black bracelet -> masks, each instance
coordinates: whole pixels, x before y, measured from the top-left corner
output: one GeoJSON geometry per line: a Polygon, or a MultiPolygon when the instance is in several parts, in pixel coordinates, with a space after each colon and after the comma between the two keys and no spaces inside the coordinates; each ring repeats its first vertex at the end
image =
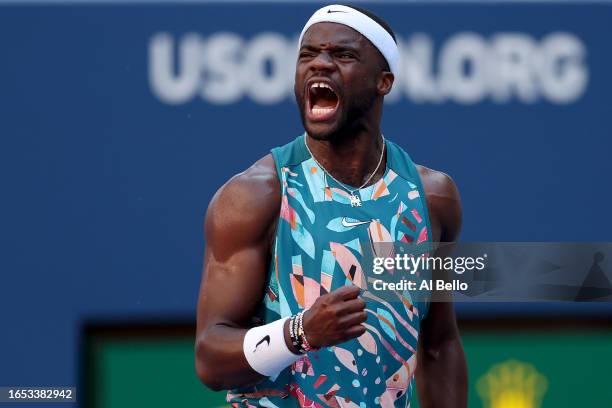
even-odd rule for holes
{"type": "Polygon", "coordinates": [[[303,318],[304,310],[290,317],[289,327],[289,331],[291,342],[300,354],[305,354],[310,351],[316,351],[320,349],[318,348],[312,347],[307,340],[303,325],[303,318]]]}
{"type": "Polygon", "coordinates": [[[301,355],[305,353],[305,351],[302,344],[301,337],[298,332],[299,327],[298,314],[290,316],[289,328],[291,341],[293,345],[298,351],[301,355]]]}

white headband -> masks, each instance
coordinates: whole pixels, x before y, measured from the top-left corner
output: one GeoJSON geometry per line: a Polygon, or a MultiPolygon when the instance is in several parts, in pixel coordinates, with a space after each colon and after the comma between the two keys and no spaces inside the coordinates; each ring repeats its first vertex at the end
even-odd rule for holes
{"type": "Polygon", "coordinates": [[[397,74],[399,58],[399,53],[397,45],[390,34],[378,23],[366,15],[351,7],[340,5],[329,5],[318,10],[313,14],[304,27],[299,38],[298,46],[301,46],[303,36],[310,26],[317,23],[324,22],[329,22],[342,24],[350,27],[357,31],[367,38],[381,53],[386,60],[392,73],[397,74]]]}

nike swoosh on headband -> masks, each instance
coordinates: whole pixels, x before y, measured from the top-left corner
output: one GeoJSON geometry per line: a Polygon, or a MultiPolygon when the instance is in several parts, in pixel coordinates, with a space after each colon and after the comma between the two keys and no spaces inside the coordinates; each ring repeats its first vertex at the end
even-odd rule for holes
{"type": "Polygon", "coordinates": [[[346,11],[338,10],[334,10],[328,9],[327,13],[347,13],[346,11]]]}

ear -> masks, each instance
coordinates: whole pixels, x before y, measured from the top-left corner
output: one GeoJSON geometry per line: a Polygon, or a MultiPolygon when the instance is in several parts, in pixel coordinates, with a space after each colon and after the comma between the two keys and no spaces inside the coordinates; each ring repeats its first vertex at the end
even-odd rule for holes
{"type": "Polygon", "coordinates": [[[394,74],[388,71],[383,71],[380,76],[379,79],[377,86],[378,93],[383,96],[386,95],[391,91],[394,80],[394,74]]]}

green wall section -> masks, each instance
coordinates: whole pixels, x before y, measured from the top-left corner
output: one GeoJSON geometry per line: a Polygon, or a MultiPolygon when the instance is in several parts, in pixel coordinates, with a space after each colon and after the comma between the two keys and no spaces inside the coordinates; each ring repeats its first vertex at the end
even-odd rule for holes
{"type": "MultiPolygon", "coordinates": [[[[470,391],[469,407],[478,407],[482,406],[476,387],[476,382],[494,365],[512,360],[530,364],[545,378],[547,388],[542,400],[542,408],[589,407],[612,407],[612,333],[607,331],[563,332],[553,331],[548,333],[521,333],[485,334],[471,333],[463,336],[465,350],[469,365],[470,391]]],[[[514,387],[518,384],[526,385],[528,374],[524,371],[516,380],[506,381],[506,389],[514,387]]],[[[529,405],[524,408],[538,407],[529,405]]]]}
{"type": "MultiPolygon", "coordinates": [[[[499,401],[496,408],[538,408],[529,390],[544,390],[541,407],[546,408],[612,406],[612,387],[610,383],[612,362],[612,331],[559,332],[561,331],[539,332],[492,333],[471,331],[462,335],[470,372],[470,392],[469,407],[485,407],[477,391],[477,383],[493,366],[515,360],[514,365],[505,364],[492,375],[490,384],[499,384],[507,402],[499,401]],[[525,367],[525,363],[531,364],[532,369],[525,367]]],[[[87,342],[86,389],[87,406],[99,408],[144,407],[198,407],[209,408],[225,406],[225,394],[212,392],[201,385],[194,371],[193,339],[189,337],[104,337],[91,337],[87,342]]]]}
{"type": "Polygon", "coordinates": [[[133,339],[124,337],[115,339],[93,339],[88,348],[89,364],[87,384],[88,384],[87,406],[99,408],[146,407],[195,407],[208,408],[229,406],[225,402],[225,393],[213,392],[202,385],[196,375],[194,365],[194,339],[175,337],[151,340],[139,338],[133,339]]]}

